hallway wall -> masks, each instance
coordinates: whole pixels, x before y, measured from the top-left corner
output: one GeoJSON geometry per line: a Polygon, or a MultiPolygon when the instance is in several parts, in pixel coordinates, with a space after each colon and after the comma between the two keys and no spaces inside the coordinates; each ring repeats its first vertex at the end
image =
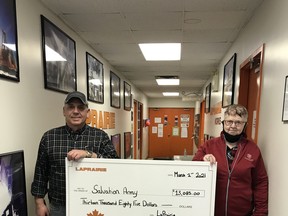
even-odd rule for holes
{"type": "MultiPolygon", "coordinates": [[[[27,193],[28,201],[28,215],[34,215],[34,203],[33,198],[30,193],[30,188],[34,170],[39,141],[43,133],[47,130],[64,124],[64,118],[62,112],[63,105],[66,94],[44,89],[44,75],[42,61],[42,51],[40,14],[42,14],[69,35],[76,43],[77,89],[86,94],[86,51],[92,54],[103,63],[105,84],[104,95],[104,104],[99,104],[90,102],[89,107],[98,111],[103,111],[114,112],[116,117],[116,128],[104,130],[110,135],[121,132],[123,140],[123,133],[127,131],[131,131],[131,116],[130,112],[123,109],[123,97],[121,97],[121,108],[117,109],[110,107],[110,70],[116,73],[121,79],[121,94],[123,94],[123,81],[130,83],[132,88],[133,99],[140,101],[143,105],[143,117],[148,118],[147,97],[109,64],[89,46],[76,34],[53,14],[42,5],[39,0],[16,0],[16,6],[19,56],[20,79],[19,83],[0,78],[0,94],[1,102],[0,111],[1,115],[0,128],[0,153],[4,153],[19,150],[24,150],[27,193]],[[122,123],[127,121],[127,125],[122,123]]],[[[147,155],[148,134],[143,139],[144,159],[147,155]]],[[[124,152],[124,145],[122,145],[122,152],[124,152]]]]}
{"type": "MultiPolygon", "coordinates": [[[[117,132],[131,131],[130,118],[130,112],[123,111],[123,101],[121,101],[121,109],[110,108],[109,91],[109,73],[110,69],[117,73],[122,81],[126,79],[115,70],[77,35],[48,10],[41,5],[39,0],[17,0],[18,37],[20,70],[20,83],[0,79],[0,94],[1,102],[0,111],[2,115],[0,125],[0,153],[23,149],[25,153],[26,180],[29,208],[29,215],[33,215],[34,209],[33,199],[30,193],[30,189],[39,141],[44,131],[56,126],[64,124],[64,119],[62,115],[62,108],[65,94],[44,89],[44,76],[42,63],[41,42],[40,13],[56,24],[76,41],[77,59],[77,74],[78,90],[86,92],[86,68],[85,51],[89,52],[99,59],[104,65],[105,77],[105,101],[104,105],[89,103],[92,109],[116,112],[116,129],[105,130],[111,135],[117,132]],[[129,124],[122,124],[128,120],[129,124]]],[[[287,23],[288,15],[287,11],[288,5],[288,0],[265,0],[254,16],[245,28],[224,58],[219,66],[219,92],[212,92],[211,105],[218,103],[222,97],[222,90],[223,69],[225,64],[236,51],[237,55],[237,64],[235,94],[235,102],[237,104],[239,80],[239,66],[247,57],[265,42],[262,90],[258,140],[265,162],[268,171],[270,183],[269,200],[270,216],[286,216],[286,197],[288,174],[282,167],[286,160],[286,153],[288,149],[287,138],[288,124],[283,124],[281,120],[285,77],[288,73],[288,57],[287,53],[288,47],[288,28],[287,23]]],[[[215,117],[222,116],[223,112],[213,116],[206,115],[206,126],[205,130],[209,135],[217,136],[222,128],[213,124],[215,117]]],[[[143,103],[144,119],[148,117],[148,98],[132,85],[133,98],[143,103]]],[[[147,149],[148,137],[148,132],[144,129],[143,149],[147,149]]],[[[152,106],[162,105],[163,101],[156,102],[151,100],[152,106]]],[[[143,152],[143,158],[146,157],[147,152],[143,152]]]]}
{"type": "MultiPolygon", "coordinates": [[[[265,0],[260,8],[256,11],[255,16],[251,19],[223,59],[219,67],[219,87],[220,91],[212,93],[211,104],[215,104],[221,100],[222,96],[222,87],[224,66],[234,53],[237,53],[236,78],[235,94],[234,103],[238,102],[239,72],[239,66],[246,58],[265,43],[263,72],[262,83],[262,91],[260,109],[258,144],[262,151],[269,177],[269,216],[283,216],[287,214],[287,200],[286,191],[288,191],[288,185],[284,182],[288,182],[288,173],[285,168],[286,158],[286,154],[288,150],[287,139],[288,124],[282,123],[282,113],[285,78],[288,74],[288,57],[287,53],[288,47],[288,28],[287,23],[288,15],[287,11],[288,5],[288,0],[265,0]]],[[[221,125],[215,126],[213,122],[216,117],[223,117],[223,109],[222,113],[212,116],[206,114],[205,132],[217,137],[222,129],[221,125]]]]}

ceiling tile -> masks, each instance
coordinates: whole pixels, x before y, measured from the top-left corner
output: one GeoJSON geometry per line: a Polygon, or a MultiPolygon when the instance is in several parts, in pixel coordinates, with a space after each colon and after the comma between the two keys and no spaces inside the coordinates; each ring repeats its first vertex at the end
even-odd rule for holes
{"type": "Polygon", "coordinates": [[[73,29],[100,55],[116,70],[122,73],[127,80],[149,97],[162,97],[162,89],[176,90],[183,92],[199,92],[216,71],[221,60],[241,31],[264,0],[147,0],[39,0],[61,18],[68,25],[73,29]],[[159,61],[153,62],[146,62],[139,48],[138,43],[147,43],[149,42],[177,42],[182,43],[181,61],[163,62],[159,61]],[[180,75],[180,87],[159,87],[155,81],[155,75],[180,75]]]}

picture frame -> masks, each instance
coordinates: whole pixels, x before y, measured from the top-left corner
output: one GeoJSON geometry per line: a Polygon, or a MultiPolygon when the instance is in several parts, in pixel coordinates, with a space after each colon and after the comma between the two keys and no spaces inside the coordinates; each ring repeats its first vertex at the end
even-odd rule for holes
{"type": "Polygon", "coordinates": [[[132,154],[131,141],[131,132],[124,132],[124,157],[125,159],[130,158],[131,158],[132,154]]]}
{"type": "Polygon", "coordinates": [[[283,122],[287,123],[288,121],[288,74],[285,78],[284,94],[283,101],[282,119],[283,122]]]}
{"type": "Polygon", "coordinates": [[[118,134],[111,135],[111,141],[114,146],[115,149],[119,158],[121,158],[121,134],[118,133],[118,134]]]}
{"type": "Polygon", "coordinates": [[[17,215],[26,216],[28,215],[26,187],[25,173],[24,154],[24,150],[19,150],[21,151],[16,151],[5,153],[0,154],[0,175],[1,189],[0,198],[1,202],[0,207],[0,211],[1,215],[17,215]]]}
{"type": "Polygon", "coordinates": [[[124,98],[123,96],[124,100],[124,110],[129,111],[131,111],[131,106],[132,100],[131,95],[132,97],[131,90],[131,85],[129,84],[125,81],[124,82],[124,98]]]}
{"type": "Polygon", "coordinates": [[[225,65],[224,68],[223,81],[222,100],[222,106],[223,108],[233,104],[234,96],[235,75],[236,67],[236,61],[237,55],[235,52],[233,55],[225,65]]]}
{"type": "Polygon", "coordinates": [[[86,52],[86,58],[87,78],[87,99],[90,101],[103,104],[104,102],[104,68],[102,63],[96,58],[90,54],[91,53],[86,52]]]}
{"type": "Polygon", "coordinates": [[[43,60],[44,74],[44,84],[46,89],[48,89],[60,92],[67,93],[77,90],[76,60],[76,42],[58,27],[45,17],[41,15],[42,44],[42,45],[43,60]]]}
{"type": "Polygon", "coordinates": [[[206,86],[205,93],[205,113],[210,113],[210,109],[211,97],[211,88],[212,84],[210,83],[206,86]]]}
{"type": "Polygon", "coordinates": [[[1,43],[0,50],[0,77],[6,79],[18,82],[20,82],[19,64],[18,47],[17,21],[16,16],[16,0],[2,0],[0,10],[0,27],[1,31],[0,32],[0,39],[1,43]]]}
{"type": "Polygon", "coordinates": [[[120,79],[114,72],[110,71],[110,106],[116,108],[120,108],[120,79]]]}

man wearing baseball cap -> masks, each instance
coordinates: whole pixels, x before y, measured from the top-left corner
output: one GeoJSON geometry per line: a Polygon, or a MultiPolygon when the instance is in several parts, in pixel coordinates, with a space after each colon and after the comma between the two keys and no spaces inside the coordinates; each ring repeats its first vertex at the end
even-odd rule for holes
{"type": "Polygon", "coordinates": [[[76,91],[69,93],[64,101],[63,114],[65,118],[66,124],[63,126],[52,129],[44,133],[40,142],[33,181],[31,187],[31,194],[35,197],[36,211],[37,216],[66,216],[66,205],[65,160],[65,156],[70,160],[76,161],[82,158],[117,158],[117,154],[113,145],[110,140],[108,135],[101,129],[91,127],[86,124],[86,119],[89,113],[88,103],[86,97],[82,92],[76,91]],[[48,192],[49,204],[50,208],[49,210],[45,203],[44,198],[48,192]]]}
{"type": "Polygon", "coordinates": [[[70,92],[67,96],[65,100],[65,104],[67,104],[71,99],[76,98],[80,99],[80,101],[84,104],[88,106],[88,101],[87,103],[86,97],[83,93],[78,91],[73,91],[75,92],[70,92]]]}

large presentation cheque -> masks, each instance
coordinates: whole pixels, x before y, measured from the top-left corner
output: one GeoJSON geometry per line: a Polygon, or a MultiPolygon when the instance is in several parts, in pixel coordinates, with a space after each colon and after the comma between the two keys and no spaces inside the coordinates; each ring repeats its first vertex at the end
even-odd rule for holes
{"type": "Polygon", "coordinates": [[[215,190],[216,178],[216,165],[211,166],[209,162],[179,161],[157,160],[102,159],[92,159],[88,158],[75,162],[66,160],[66,191],[67,211],[66,215],[71,216],[191,216],[195,215],[200,216],[214,216],[214,211],[215,190]]]}

